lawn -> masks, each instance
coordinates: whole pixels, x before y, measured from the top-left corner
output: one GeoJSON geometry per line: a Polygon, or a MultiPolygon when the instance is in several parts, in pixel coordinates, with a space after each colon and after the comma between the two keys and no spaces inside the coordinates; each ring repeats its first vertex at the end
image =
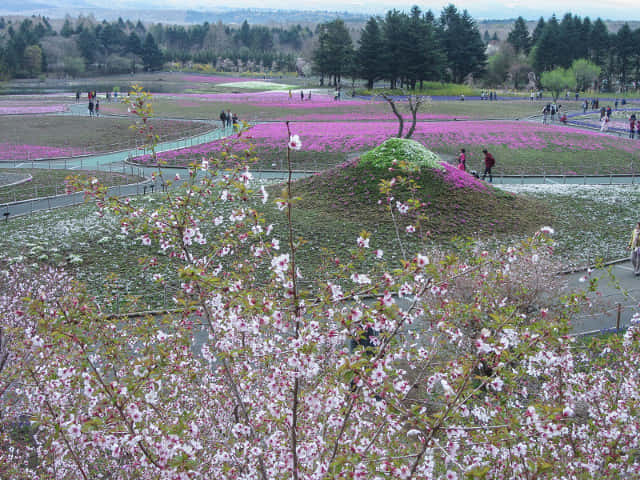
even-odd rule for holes
{"type": "MultiPolygon", "coordinates": [[[[38,158],[51,158],[100,152],[105,152],[132,148],[141,143],[136,130],[131,128],[132,118],[111,118],[107,117],[93,118],[73,116],[31,116],[23,115],[17,116],[0,116],[0,160],[26,160],[38,158]]],[[[212,126],[206,123],[163,120],[155,119],[150,123],[162,140],[182,138],[210,130],[212,126]]]]}
{"type": "MultiPolygon", "coordinates": [[[[380,98],[346,98],[340,101],[334,101],[332,90],[303,89],[305,100],[301,100],[299,90],[292,92],[291,99],[287,91],[219,93],[197,93],[187,94],[159,93],[154,95],[154,108],[156,115],[178,118],[200,118],[217,119],[221,109],[230,109],[246,121],[275,121],[294,120],[298,121],[357,120],[394,120],[395,118],[387,102],[380,98]],[[311,100],[307,99],[311,91],[311,100]]],[[[531,102],[527,100],[482,101],[476,100],[463,102],[452,100],[444,100],[436,97],[422,108],[419,118],[423,120],[460,119],[502,119],[523,118],[539,114],[545,102],[531,102]]],[[[119,104],[109,104],[102,107],[105,112],[122,114],[126,113],[126,106],[119,104]]],[[[404,113],[408,119],[410,114],[404,113]]]]}
{"type": "Polygon", "coordinates": [[[29,176],[31,180],[12,186],[0,186],[0,204],[5,203],[18,201],[41,197],[64,194],[66,190],[66,185],[65,180],[68,176],[85,175],[97,178],[103,184],[107,186],[123,185],[141,181],[143,178],[133,175],[129,175],[117,172],[93,171],[83,171],[83,172],[64,170],[26,169],[21,168],[19,169],[0,169],[0,175],[5,174],[13,174],[20,177],[29,176]]]}

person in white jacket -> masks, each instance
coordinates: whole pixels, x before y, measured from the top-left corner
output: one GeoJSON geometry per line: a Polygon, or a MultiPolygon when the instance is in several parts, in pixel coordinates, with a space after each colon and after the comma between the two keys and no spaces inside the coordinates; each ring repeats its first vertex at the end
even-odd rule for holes
{"type": "Polygon", "coordinates": [[[638,222],[633,231],[628,247],[631,251],[631,262],[634,269],[634,273],[636,276],[640,275],[640,222],[638,222]]]}

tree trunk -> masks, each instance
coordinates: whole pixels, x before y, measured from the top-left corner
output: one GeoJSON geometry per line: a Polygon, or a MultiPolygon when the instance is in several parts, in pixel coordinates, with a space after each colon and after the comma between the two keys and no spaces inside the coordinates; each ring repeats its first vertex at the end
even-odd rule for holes
{"type": "Polygon", "coordinates": [[[417,113],[420,107],[424,100],[423,96],[415,96],[409,95],[408,98],[409,106],[412,116],[412,122],[410,127],[407,133],[404,138],[409,139],[411,138],[415,130],[417,121],[417,113]]]}
{"type": "Polygon", "coordinates": [[[394,99],[385,94],[382,94],[382,96],[390,105],[394,114],[395,114],[398,120],[399,124],[399,128],[398,132],[396,136],[398,138],[402,138],[402,134],[404,127],[404,120],[402,116],[398,110],[397,110],[394,99]]]}

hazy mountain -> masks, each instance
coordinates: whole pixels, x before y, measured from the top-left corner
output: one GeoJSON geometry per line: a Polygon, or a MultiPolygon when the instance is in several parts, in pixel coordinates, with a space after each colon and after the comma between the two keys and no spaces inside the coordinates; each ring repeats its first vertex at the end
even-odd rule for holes
{"type": "MultiPolygon", "coordinates": [[[[408,11],[415,2],[409,1],[405,4],[388,2],[384,0],[373,1],[345,0],[303,0],[295,5],[299,10],[291,10],[292,4],[285,0],[228,0],[223,7],[199,0],[111,0],[108,7],[100,0],[1,0],[0,5],[0,15],[45,15],[51,18],[62,18],[66,15],[93,15],[98,19],[114,20],[120,17],[151,22],[174,23],[196,23],[221,21],[226,24],[242,23],[245,19],[252,24],[317,23],[332,20],[339,16],[349,23],[363,23],[371,14],[382,14],[393,8],[408,11]]],[[[640,10],[625,8],[624,3],[628,0],[616,0],[608,5],[588,0],[568,0],[559,5],[546,0],[524,6],[516,0],[486,1],[459,0],[451,2],[445,0],[440,4],[432,4],[426,7],[438,14],[444,4],[453,3],[460,9],[466,8],[475,19],[514,19],[520,16],[530,20],[536,20],[541,16],[547,18],[554,13],[561,15],[568,12],[584,17],[632,20],[640,19],[640,10]]]]}

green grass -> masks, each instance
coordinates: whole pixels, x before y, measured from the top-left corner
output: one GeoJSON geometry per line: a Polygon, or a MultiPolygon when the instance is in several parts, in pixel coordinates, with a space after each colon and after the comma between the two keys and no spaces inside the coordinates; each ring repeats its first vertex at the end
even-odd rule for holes
{"type": "MultiPolygon", "coordinates": [[[[0,116],[0,143],[35,145],[63,148],[73,148],[82,152],[104,152],[131,148],[140,143],[136,129],[131,128],[134,118],[113,118],[105,117],[95,118],[72,116],[21,116],[0,116]]],[[[212,126],[205,123],[152,119],[151,124],[162,141],[187,137],[210,130],[212,126]]]]}
{"type": "Polygon", "coordinates": [[[21,169],[0,169],[0,175],[4,173],[22,176],[31,176],[31,180],[27,182],[12,186],[0,186],[0,204],[5,203],[31,199],[33,198],[65,194],[65,179],[69,176],[90,176],[98,178],[101,183],[107,186],[123,185],[137,182],[142,180],[142,177],[114,172],[96,171],[82,171],[31,169],[21,169]]]}
{"type": "MultiPolygon", "coordinates": [[[[379,101],[373,102],[366,100],[352,100],[348,98],[332,107],[298,108],[275,107],[267,105],[255,105],[240,103],[229,104],[223,100],[215,100],[192,97],[184,98],[156,97],[153,101],[155,115],[161,117],[217,120],[221,110],[229,108],[243,120],[251,122],[257,121],[296,120],[314,121],[313,115],[335,115],[348,114],[361,115],[365,118],[372,115],[378,116],[383,120],[395,121],[395,117],[387,103],[379,101]]],[[[486,101],[435,101],[421,109],[421,113],[443,115],[461,119],[506,119],[523,118],[540,114],[544,102],[532,102],[524,100],[486,101]]],[[[109,104],[102,106],[103,112],[127,114],[126,106],[122,104],[109,104]]],[[[572,109],[576,109],[580,106],[573,101],[572,109]]],[[[328,118],[324,121],[332,121],[328,118]]]]}

